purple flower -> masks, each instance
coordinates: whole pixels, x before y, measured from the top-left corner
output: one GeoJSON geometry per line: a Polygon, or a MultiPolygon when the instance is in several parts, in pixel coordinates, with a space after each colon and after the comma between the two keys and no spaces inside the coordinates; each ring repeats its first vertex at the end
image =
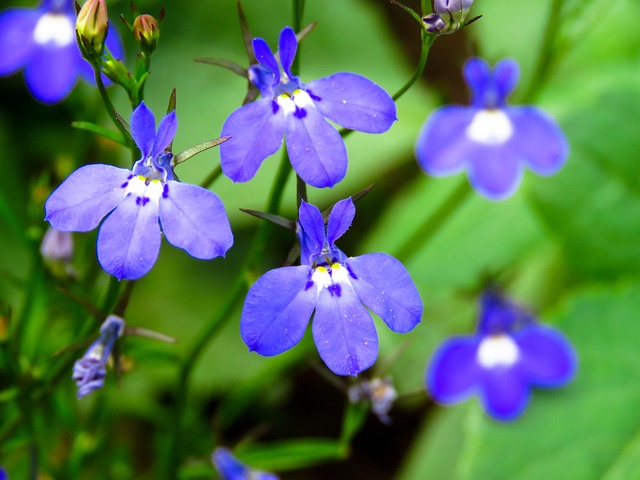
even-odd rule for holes
{"type": "Polygon", "coordinates": [[[260,91],[262,99],[241,107],[230,115],[223,126],[221,136],[232,136],[231,140],[221,145],[220,153],[223,172],[235,182],[243,182],[252,179],[263,160],[280,149],[284,135],[291,164],[299,176],[307,183],[315,187],[331,187],[344,178],[347,167],[347,156],[344,143],[340,135],[327,119],[349,129],[370,133],[381,133],[387,131],[396,119],[396,109],[392,98],[380,87],[364,77],[351,73],[339,73],[304,84],[300,79],[292,74],[291,68],[297,49],[296,35],[289,26],[282,30],[279,40],[279,63],[263,38],[253,39],[253,48],[259,64],[249,67],[249,78],[260,91]]]}
{"type": "MultiPolygon", "coordinates": [[[[63,100],[73,88],[79,75],[92,82],[94,75],[90,64],[83,59],[77,45],[75,31],[76,17],[73,0],[45,0],[35,9],[16,7],[0,11],[0,76],[10,75],[22,69],[29,92],[39,101],[50,104],[63,100]]],[[[110,27],[106,42],[107,47],[115,58],[123,57],[123,47],[116,29],[110,27]]]]}
{"type": "Polygon", "coordinates": [[[274,474],[251,469],[234,457],[232,453],[227,448],[219,447],[213,453],[211,459],[218,473],[223,480],[279,480],[278,476],[274,474]]]}
{"type": "Polygon", "coordinates": [[[517,63],[512,60],[500,60],[492,71],[484,60],[475,57],[466,63],[464,71],[466,80],[472,92],[471,106],[445,106],[435,111],[427,121],[420,132],[416,147],[416,156],[421,167],[430,175],[445,176],[467,169],[471,185],[482,195],[491,200],[502,200],[513,194],[517,189],[525,166],[541,176],[555,174],[563,165],[568,155],[568,144],[562,132],[554,120],[544,112],[533,106],[510,107],[505,102],[516,85],[519,75],[517,63]]]}
{"type": "Polygon", "coordinates": [[[58,230],[50,227],[47,230],[40,245],[40,253],[44,259],[55,262],[59,262],[70,263],[73,257],[74,247],[73,237],[71,233],[58,230]]]}
{"type": "Polygon", "coordinates": [[[391,330],[401,333],[408,332],[419,323],[422,312],[422,304],[419,294],[406,269],[397,259],[383,253],[375,253],[349,258],[333,243],[347,231],[355,214],[355,207],[350,197],[337,203],[330,214],[326,230],[322,214],[315,206],[302,202],[299,211],[298,235],[301,246],[301,265],[275,269],[264,274],[250,289],[243,308],[241,320],[241,336],[251,350],[266,356],[277,355],[295,346],[302,338],[315,309],[312,328],[313,337],[321,357],[331,371],[340,375],[355,375],[374,364],[378,351],[378,339],[373,321],[365,306],[381,317],[391,330]]]}
{"type": "Polygon", "coordinates": [[[124,328],[124,320],[118,316],[110,315],[103,323],[100,329],[101,335],[89,348],[81,359],[75,362],[72,378],[76,383],[78,388],[78,398],[82,398],[88,394],[103,387],[106,374],[106,363],[110,355],[116,340],[122,335],[124,328]]]}
{"type": "Polygon", "coordinates": [[[470,336],[454,337],[446,341],[435,352],[426,372],[426,386],[435,401],[444,404],[457,403],[474,394],[478,395],[486,412],[497,420],[508,421],[518,417],[528,404],[530,387],[560,387],[571,381],[575,373],[577,365],[576,354],[567,339],[556,329],[537,323],[534,317],[516,304],[492,291],[488,291],[481,297],[481,310],[477,334],[470,336]]]}
{"type": "Polygon", "coordinates": [[[156,132],[154,115],[142,102],[131,115],[131,134],[142,154],[131,170],[97,164],[84,166],[75,171],[52,193],[45,205],[46,218],[54,228],[65,231],[89,231],[95,229],[103,218],[107,217],[100,228],[97,245],[97,257],[104,270],[120,279],[137,279],[146,274],[156,261],[161,243],[161,229],[169,243],[185,250],[194,258],[209,259],[225,254],[234,241],[223,204],[213,192],[197,186],[180,183],[174,179],[172,154],[164,150],[171,144],[177,128],[176,112],[165,115],[156,132]]]}

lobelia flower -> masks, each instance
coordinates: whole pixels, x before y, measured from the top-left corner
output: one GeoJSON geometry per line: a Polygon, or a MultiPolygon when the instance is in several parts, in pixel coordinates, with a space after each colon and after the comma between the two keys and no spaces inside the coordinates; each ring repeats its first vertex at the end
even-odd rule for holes
{"type": "Polygon", "coordinates": [[[235,458],[229,450],[223,447],[219,447],[214,450],[211,459],[218,473],[223,480],[279,480],[278,476],[272,473],[264,472],[252,469],[235,458]]]}
{"type": "Polygon", "coordinates": [[[457,403],[474,394],[478,395],[485,410],[491,417],[503,421],[515,419],[523,412],[528,403],[531,387],[560,387],[571,381],[574,376],[577,365],[576,354],[567,339],[556,329],[537,323],[534,317],[516,304],[493,291],[486,291],[482,297],[479,323],[476,335],[455,337],[446,341],[435,351],[426,372],[426,387],[435,401],[444,404],[457,403]]]}
{"type": "MultiPolygon", "coordinates": [[[[79,76],[94,83],[94,76],[92,68],[88,62],[84,60],[76,43],[76,16],[73,0],[43,0],[36,9],[17,7],[9,8],[0,12],[0,76],[6,76],[23,69],[27,87],[32,96],[43,103],[52,104],[63,100],[73,88],[79,76]]],[[[116,29],[110,27],[105,44],[114,57],[123,58],[123,46],[116,29]]]]}
{"type": "Polygon", "coordinates": [[[249,290],[241,315],[241,335],[250,350],[266,356],[277,355],[295,346],[302,338],[315,309],[312,327],[313,337],[321,357],[330,370],[339,375],[355,375],[374,364],[378,351],[378,340],[374,323],[365,306],[378,315],[393,332],[405,333],[411,330],[419,323],[422,312],[422,304],[419,294],[406,269],[397,259],[383,253],[375,253],[349,258],[333,243],[347,231],[355,214],[355,207],[350,197],[337,203],[332,209],[326,229],[322,215],[315,206],[301,202],[297,232],[301,247],[301,265],[278,268],[265,273],[249,290]]]}
{"type": "Polygon", "coordinates": [[[338,73],[305,84],[290,71],[297,49],[296,35],[289,26],[281,31],[279,41],[280,64],[265,41],[260,38],[253,39],[253,49],[259,64],[249,67],[249,79],[260,91],[262,99],[243,106],[232,113],[224,123],[221,135],[233,137],[221,145],[220,152],[223,172],[235,182],[249,181],[253,177],[264,159],[273,154],[280,148],[284,136],[289,157],[294,170],[307,183],[315,187],[331,187],[344,178],[347,167],[347,155],[345,145],[339,133],[327,120],[332,121],[346,128],[368,133],[381,133],[387,131],[396,119],[396,109],[393,99],[380,87],[362,76],[351,73],[338,73]]]}
{"type": "Polygon", "coordinates": [[[104,270],[120,279],[139,279],[151,269],[157,258],[161,242],[161,229],[168,242],[187,251],[191,256],[201,259],[211,259],[225,254],[234,241],[223,204],[216,194],[199,186],[184,184],[174,180],[172,154],[164,150],[171,144],[177,128],[177,119],[174,110],[163,118],[156,133],[154,115],[143,102],[133,112],[131,118],[131,134],[141,153],[141,158],[133,166],[132,170],[97,164],[83,166],[71,174],[51,195],[45,204],[46,220],[57,230],[86,232],[95,229],[105,216],[98,235],[97,257],[104,270]]]}
{"type": "Polygon", "coordinates": [[[116,340],[122,335],[124,328],[124,320],[118,316],[110,315],[103,323],[100,329],[101,336],[91,345],[82,358],[74,364],[72,379],[76,382],[78,389],[78,398],[82,398],[88,394],[103,387],[106,374],[106,364],[116,340]]]}
{"type": "Polygon", "coordinates": [[[477,192],[491,200],[501,200],[513,195],[520,183],[524,167],[544,176],[556,173],[564,164],[568,155],[568,145],[564,135],[554,120],[543,111],[533,106],[509,107],[505,101],[516,85],[519,73],[517,63],[508,59],[499,61],[492,71],[484,59],[474,58],[465,63],[464,74],[472,93],[471,106],[445,106],[438,109],[430,116],[420,132],[416,147],[416,156],[421,167],[430,175],[439,176],[454,174],[466,169],[471,184],[477,192]]]}
{"type": "Polygon", "coordinates": [[[44,259],[55,262],[59,262],[70,263],[73,257],[74,245],[73,238],[71,233],[58,230],[51,227],[47,229],[40,245],[40,253],[44,259]]]}

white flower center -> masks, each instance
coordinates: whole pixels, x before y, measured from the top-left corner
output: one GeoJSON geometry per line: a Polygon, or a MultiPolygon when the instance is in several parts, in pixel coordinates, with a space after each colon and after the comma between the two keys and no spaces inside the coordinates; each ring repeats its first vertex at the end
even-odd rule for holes
{"type": "Polygon", "coordinates": [[[323,266],[319,266],[315,268],[311,279],[316,286],[318,293],[323,289],[336,284],[350,284],[349,273],[346,267],[339,263],[333,263],[330,268],[323,266]]]}
{"type": "Polygon", "coordinates": [[[513,340],[507,335],[491,335],[484,339],[480,344],[477,354],[478,361],[483,368],[491,368],[499,366],[510,366],[517,362],[519,355],[519,351],[517,346],[513,340]]]}
{"type": "Polygon", "coordinates": [[[286,116],[290,114],[293,114],[299,118],[304,118],[306,115],[306,111],[310,108],[315,108],[314,102],[306,91],[305,91],[299,89],[294,91],[291,96],[285,93],[278,96],[276,100],[278,104],[283,110],[286,116]]]}
{"type": "Polygon", "coordinates": [[[129,179],[125,188],[125,196],[133,195],[136,196],[136,203],[143,207],[151,202],[157,205],[164,191],[164,187],[161,181],[155,180],[147,181],[144,176],[139,175],[129,179]]]}
{"type": "Polygon", "coordinates": [[[499,145],[505,143],[513,135],[513,127],[508,117],[503,111],[496,109],[482,110],[475,115],[471,123],[466,129],[466,133],[469,138],[477,142],[487,145],[499,145]]]}
{"type": "Polygon", "coordinates": [[[75,31],[74,26],[71,21],[66,15],[47,13],[40,17],[37,23],[33,34],[33,38],[36,43],[42,45],[50,43],[58,47],[63,47],[72,43],[75,39],[75,31]]]}

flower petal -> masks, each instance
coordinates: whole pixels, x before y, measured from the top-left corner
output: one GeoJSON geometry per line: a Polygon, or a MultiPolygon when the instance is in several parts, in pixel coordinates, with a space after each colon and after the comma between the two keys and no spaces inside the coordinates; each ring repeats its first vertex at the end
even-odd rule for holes
{"type": "Polygon", "coordinates": [[[468,165],[470,183],[477,192],[489,199],[496,201],[505,199],[514,194],[520,183],[522,176],[522,168],[517,158],[518,152],[508,143],[503,145],[491,146],[476,144],[476,148],[469,150],[468,165]]]}
{"type": "Polygon", "coordinates": [[[178,125],[175,109],[163,117],[158,127],[158,131],[155,137],[151,153],[154,158],[162,152],[173,141],[178,125]]]}
{"type": "Polygon", "coordinates": [[[289,78],[293,78],[294,77],[290,69],[296,54],[297,46],[298,42],[294,30],[290,27],[286,27],[280,32],[279,43],[279,49],[280,61],[283,69],[289,78]]]}
{"type": "Polygon", "coordinates": [[[523,106],[525,107],[511,107],[505,110],[513,126],[514,134],[510,141],[519,152],[519,160],[536,173],[543,175],[550,175],[555,173],[564,165],[569,153],[568,143],[562,131],[553,118],[540,109],[533,107],[523,106]]]}
{"type": "Polygon", "coordinates": [[[387,131],[397,119],[395,103],[387,92],[369,79],[353,73],[338,73],[311,82],[307,85],[307,89],[312,95],[317,109],[327,118],[346,128],[368,133],[381,133],[387,131]]]}
{"type": "Polygon", "coordinates": [[[351,224],[355,215],[355,206],[350,196],[349,198],[337,202],[334,206],[329,217],[327,229],[327,240],[330,247],[334,248],[334,242],[339,238],[347,231],[351,224]]]}
{"type": "Polygon", "coordinates": [[[144,159],[148,157],[151,153],[156,139],[155,120],[154,114],[146,105],[143,100],[132,113],[130,125],[131,129],[131,133],[134,140],[141,152],[141,158],[144,159]]]}
{"type": "Polygon", "coordinates": [[[165,184],[163,196],[160,201],[159,213],[163,231],[168,242],[177,247],[186,250],[191,256],[201,259],[211,259],[218,256],[224,255],[233,243],[233,237],[227,216],[222,202],[216,194],[203,188],[174,181],[170,181],[165,184]]]}
{"type": "Polygon", "coordinates": [[[445,106],[434,111],[422,128],[417,141],[415,152],[419,164],[429,175],[440,176],[457,173],[463,169],[467,160],[468,152],[476,147],[476,143],[469,140],[465,134],[466,130],[479,110],[474,108],[457,106],[445,106]]]}
{"type": "Polygon", "coordinates": [[[97,249],[98,259],[103,269],[120,280],[125,279],[132,280],[140,278],[151,269],[158,256],[161,240],[160,229],[158,219],[158,202],[150,201],[143,206],[136,204],[136,195],[128,195],[103,223],[98,234],[97,249]]]}
{"type": "Polygon", "coordinates": [[[475,57],[468,60],[465,64],[463,70],[463,74],[466,82],[471,92],[471,103],[475,106],[481,108],[486,107],[485,100],[492,86],[491,77],[491,68],[485,60],[475,57]]]}
{"type": "Polygon", "coordinates": [[[34,48],[24,71],[25,80],[28,88],[33,97],[42,102],[48,104],[56,103],[64,99],[70,92],[76,83],[81,62],[84,62],[75,43],[63,47],[47,44],[34,48]]]}
{"type": "Polygon", "coordinates": [[[502,101],[499,105],[503,105],[507,98],[515,88],[519,80],[519,67],[517,62],[512,59],[502,59],[495,64],[493,72],[493,80],[498,97],[502,101]]]}
{"type": "Polygon", "coordinates": [[[337,130],[327,122],[317,109],[310,102],[305,104],[303,114],[293,113],[286,116],[286,144],[292,166],[298,175],[307,183],[317,188],[331,187],[343,179],[346,173],[347,165],[347,152],[343,141],[337,130]]]}
{"type": "Polygon", "coordinates": [[[341,283],[332,285],[337,288],[323,288],[320,292],[312,325],[313,337],[321,357],[329,369],[339,375],[355,375],[371,366],[375,362],[378,352],[378,341],[374,323],[368,312],[361,304],[352,286],[348,283],[341,283]]]}
{"type": "Polygon", "coordinates": [[[256,173],[263,160],[277,151],[282,143],[285,125],[285,118],[283,110],[272,99],[268,98],[250,103],[236,110],[228,117],[223,126],[221,136],[231,136],[231,139],[221,144],[220,148],[221,166],[225,175],[235,182],[242,182],[250,180],[256,173]]]}
{"type": "Polygon", "coordinates": [[[9,8],[0,13],[0,76],[12,74],[24,66],[27,62],[35,47],[33,36],[36,24],[42,12],[37,10],[24,8],[9,8]]]}
{"type": "Polygon", "coordinates": [[[317,207],[302,200],[299,209],[299,222],[305,236],[300,240],[303,248],[303,260],[309,260],[309,257],[316,255],[322,250],[325,240],[325,231],[324,220],[322,214],[317,207]]]}
{"type": "Polygon", "coordinates": [[[123,199],[125,191],[122,186],[131,174],[128,170],[118,168],[108,165],[101,165],[97,164],[83,166],[71,174],[51,195],[45,205],[45,220],[50,222],[51,226],[59,230],[85,232],[96,228],[103,217],[116,207],[123,199]]]}
{"type": "Polygon", "coordinates": [[[446,404],[458,403],[468,397],[475,391],[481,372],[476,359],[480,338],[475,336],[452,337],[438,347],[428,365],[425,378],[426,387],[431,396],[439,403],[446,404]]]}
{"type": "Polygon", "coordinates": [[[264,39],[260,38],[254,38],[252,43],[254,54],[259,63],[266,67],[278,78],[280,77],[279,72],[280,74],[278,63],[270,48],[264,39]]]}
{"type": "Polygon", "coordinates": [[[527,406],[530,394],[528,387],[518,366],[515,365],[511,367],[498,367],[482,370],[482,376],[480,384],[479,395],[484,408],[489,415],[493,418],[502,421],[509,421],[514,419],[522,413],[527,406]]]}
{"type": "Polygon", "coordinates": [[[523,369],[531,383],[537,386],[552,387],[564,385],[572,379],[575,374],[577,366],[577,360],[575,352],[572,346],[564,336],[553,328],[541,326],[533,326],[519,331],[514,337],[519,349],[521,357],[520,361],[523,369]]]}
{"type": "Polygon", "coordinates": [[[311,270],[308,266],[297,266],[293,267],[284,267],[269,271],[259,278],[249,291],[243,307],[240,325],[241,335],[250,350],[266,356],[277,355],[295,346],[302,338],[314,309],[317,295],[317,289],[313,284],[309,285],[311,270]]]}
{"type": "Polygon", "coordinates": [[[379,316],[393,332],[405,333],[413,329],[420,321],[423,309],[421,298],[406,268],[396,259],[384,253],[372,253],[348,259],[346,263],[352,275],[356,277],[352,282],[361,302],[379,316]]]}

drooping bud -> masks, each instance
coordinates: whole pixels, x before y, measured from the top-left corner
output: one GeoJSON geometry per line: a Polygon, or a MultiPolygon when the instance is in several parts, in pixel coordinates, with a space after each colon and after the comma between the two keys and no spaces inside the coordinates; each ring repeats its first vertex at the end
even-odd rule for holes
{"type": "Polygon", "coordinates": [[[465,23],[466,18],[472,5],[474,0],[434,0],[433,5],[434,12],[424,17],[423,21],[428,32],[439,35],[453,33],[460,29],[465,23]]]}
{"type": "Polygon", "coordinates": [[[99,59],[103,53],[105,40],[108,32],[108,14],[105,0],[87,0],[78,13],[76,24],[76,30],[80,49],[84,57],[92,63],[99,59]]]}
{"type": "Polygon", "coordinates": [[[51,227],[46,232],[42,240],[40,247],[40,252],[43,258],[50,261],[69,262],[73,259],[74,245],[71,232],[60,231],[51,227]]]}
{"type": "Polygon", "coordinates": [[[160,32],[158,21],[152,16],[147,14],[143,14],[136,17],[133,24],[133,34],[135,39],[138,44],[140,49],[144,54],[149,55],[156,49],[159,40],[160,32]]]}

